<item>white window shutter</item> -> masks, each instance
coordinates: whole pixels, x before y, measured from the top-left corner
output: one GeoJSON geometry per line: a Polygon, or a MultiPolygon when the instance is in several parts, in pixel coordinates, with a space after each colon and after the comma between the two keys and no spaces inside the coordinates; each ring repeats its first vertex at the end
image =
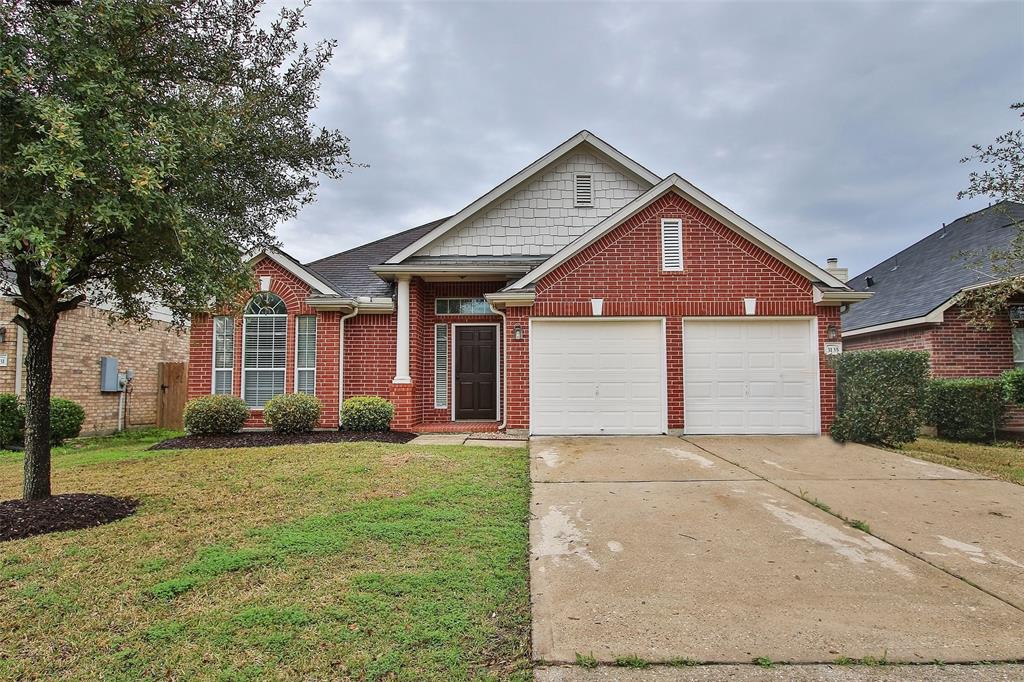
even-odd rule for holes
{"type": "Polygon", "coordinates": [[[593,176],[589,173],[576,173],[574,176],[574,205],[577,207],[594,207],[593,176]]]}
{"type": "Polygon", "coordinates": [[[662,271],[683,271],[683,235],[681,219],[661,219],[661,237],[662,271]]]}
{"type": "Polygon", "coordinates": [[[435,408],[448,408],[448,365],[449,361],[448,346],[448,325],[438,323],[435,327],[435,397],[434,404],[435,408]]]}

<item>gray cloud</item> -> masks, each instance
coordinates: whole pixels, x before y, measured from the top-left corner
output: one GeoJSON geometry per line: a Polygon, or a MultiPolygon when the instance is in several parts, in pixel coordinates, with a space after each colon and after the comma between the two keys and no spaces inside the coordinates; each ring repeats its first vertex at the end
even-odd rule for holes
{"type": "Polygon", "coordinates": [[[340,128],[351,137],[355,159],[367,163],[338,182],[323,182],[318,201],[279,231],[286,250],[302,260],[311,260],[456,211],[580,129],[587,128],[658,174],[678,173],[818,263],[835,254],[856,273],[984,202],[957,202],[969,170],[957,162],[975,144],[1018,125],[1007,105],[1024,97],[1024,5],[1017,3],[696,3],[690,4],[584,3],[354,3],[314,0],[303,39],[337,38],[340,47],[323,85],[317,123],[340,128]]]}

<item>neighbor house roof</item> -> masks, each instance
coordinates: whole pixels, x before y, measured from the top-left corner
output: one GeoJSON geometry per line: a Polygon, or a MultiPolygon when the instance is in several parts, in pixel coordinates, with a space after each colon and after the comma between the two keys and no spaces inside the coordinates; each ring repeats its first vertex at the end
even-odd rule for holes
{"type": "Polygon", "coordinates": [[[384,262],[449,218],[443,218],[398,233],[361,246],[308,263],[305,267],[315,273],[337,290],[339,294],[355,297],[365,296],[376,297],[391,295],[391,286],[368,268],[384,262]]]}
{"type": "Polygon", "coordinates": [[[1024,220],[1024,204],[1004,201],[958,219],[848,281],[849,285],[855,290],[875,293],[872,298],[853,307],[843,315],[843,331],[870,330],[883,325],[887,328],[939,321],[928,316],[939,311],[963,289],[994,281],[992,277],[969,267],[963,253],[985,253],[1008,248],[1019,233],[1015,226],[1024,220]]]}

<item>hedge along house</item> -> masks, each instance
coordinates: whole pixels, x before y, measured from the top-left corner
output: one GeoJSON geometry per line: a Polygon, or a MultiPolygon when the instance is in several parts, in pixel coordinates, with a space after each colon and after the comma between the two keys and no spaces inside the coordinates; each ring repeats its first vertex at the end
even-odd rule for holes
{"type": "MultiPolygon", "coordinates": [[[[904,349],[929,351],[932,375],[939,378],[976,377],[996,377],[1006,370],[1024,367],[1024,301],[1008,306],[1006,313],[992,319],[988,328],[973,327],[967,324],[959,304],[963,291],[993,282],[993,277],[981,269],[972,267],[963,254],[984,255],[1011,248],[1024,222],[1024,204],[1002,201],[982,210],[961,217],[850,280],[849,285],[856,290],[875,294],[872,299],[849,310],[843,317],[843,339],[846,350],[904,349]]],[[[1011,410],[1011,427],[1024,427],[1024,410],[1011,410]]]]}
{"type": "Polygon", "coordinates": [[[825,345],[840,339],[840,306],[869,298],[785,246],[678,176],[659,177],[587,131],[582,131],[452,216],[304,265],[276,250],[253,256],[259,291],[241,319],[203,315],[193,320],[189,386],[191,396],[220,392],[242,396],[254,410],[249,426],[261,426],[261,407],[271,395],[299,390],[315,392],[325,404],[321,427],[337,427],[339,400],[356,395],[380,395],[395,403],[394,430],[525,430],[537,434],[769,433],[818,433],[828,428],[834,414],[834,378],[825,359],[825,345]]]}

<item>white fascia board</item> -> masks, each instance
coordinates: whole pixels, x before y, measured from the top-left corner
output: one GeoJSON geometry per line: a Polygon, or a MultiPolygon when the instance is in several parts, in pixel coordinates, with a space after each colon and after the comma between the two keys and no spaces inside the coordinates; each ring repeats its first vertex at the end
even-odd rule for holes
{"type": "Polygon", "coordinates": [[[650,184],[657,184],[661,178],[588,131],[583,130],[555,148],[464,208],[456,214],[385,262],[385,264],[397,264],[408,258],[453,229],[464,221],[517,187],[580,145],[586,143],[590,145],[650,184]]]}
{"type": "Polygon", "coordinates": [[[536,293],[532,291],[520,292],[499,291],[501,292],[485,293],[483,298],[493,305],[502,305],[506,307],[514,307],[531,306],[534,302],[536,297],[536,293]]]}
{"type": "Polygon", "coordinates": [[[537,281],[579,252],[661,197],[668,191],[674,191],[746,238],[770,253],[813,282],[818,281],[833,287],[849,289],[848,285],[783,244],[676,174],[672,174],[629,204],[599,223],[575,240],[557,252],[548,260],[511,285],[510,289],[521,288],[537,281]]]}
{"type": "Polygon", "coordinates": [[[330,296],[337,296],[338,292],[325,282],[308,271],[278,249],[267,248],[256,250],[245,255],[243,259],[250,264],[265,256],[269,258],[308,285],[318,293],[330,296]]]}
{"type": "Polygon", "coordinates": [[[841,332],[843,337],[851,337],[893,330],[906,327],[941,324],[944,320],[944,312],[954,305],[960,297],[958,293],[927,314],[923,316],[855,329],[841,332]]]}
{"type": "Polygon", "coordinates": [[[874,292],[848,291],[823,291],[817,287],[813,287],[813,302],[818,305],[829,306],[836,306],[844,304],[851,304],[867,300],[874,296],[874,292]]]}
{"type": "Polygon", "coordinates": [[[478,266],[468,265],[464,266],[442,265],[381,265],[368,268],[384,279],[402,276],[410,277],[415,276],[445,276],[460,277],[468,275],[518,276],[529,271],[530,266],[526,265],[492,266],[478,266]]]}

